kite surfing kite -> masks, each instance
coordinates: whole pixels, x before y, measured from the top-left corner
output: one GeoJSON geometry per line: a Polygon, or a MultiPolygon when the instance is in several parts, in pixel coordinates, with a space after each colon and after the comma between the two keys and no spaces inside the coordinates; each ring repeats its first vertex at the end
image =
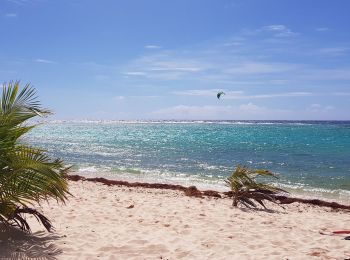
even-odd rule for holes
{"type": "Polygon", "coordinates": [[[226,94],[222,91],[217,93],[217,98],[220,99],[222,95],[224,95],[226,94]]]}

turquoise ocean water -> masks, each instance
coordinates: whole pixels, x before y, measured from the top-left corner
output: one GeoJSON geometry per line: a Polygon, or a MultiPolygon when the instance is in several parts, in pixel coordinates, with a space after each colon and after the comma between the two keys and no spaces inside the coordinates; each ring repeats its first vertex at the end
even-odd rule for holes
{"type": "Polygon", "coordinates": [[[99,176],[108,178],[154,182],[176,183],[220,190],[225,190],[224,180],[238,164],[256,168],[265,168],[273,171],[279,175],[278,185],[298,195],[333,199],[350,202],[350,122],[280,121],[212,121],[174,122],[176,121],[144,122],[104,121],[98,122],[83,121],[85,122],[50,122],[39,127],[26,136],[25,142],[47,149],[50,154],[64,159],[66,163],[74,165],[73,169],[79,174],[89,176],[99,176]]]}

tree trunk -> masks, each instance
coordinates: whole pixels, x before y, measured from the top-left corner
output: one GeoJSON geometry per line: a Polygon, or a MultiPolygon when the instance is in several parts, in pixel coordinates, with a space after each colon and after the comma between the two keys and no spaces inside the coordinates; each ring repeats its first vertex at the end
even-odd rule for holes
{"type": "Polygon", "coordinates": [[[237,207],[238,205],[238,200],[239,202],[238,197],[237,195],[233,195],[233,201],[232,206],[237,207]]]}

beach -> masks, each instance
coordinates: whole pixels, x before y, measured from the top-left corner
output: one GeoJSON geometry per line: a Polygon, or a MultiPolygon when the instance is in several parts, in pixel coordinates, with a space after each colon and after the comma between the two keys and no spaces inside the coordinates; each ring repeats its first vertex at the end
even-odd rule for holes
{"type": "Polygon", "coordinates": [[[41,205],[40,209],[53,223],[55,230],[50,234],[34,219],[30,219],[33,235],[26,235],[19,231],[1,232],[0,251],[0,259],[26,259],[33,257],[39,259],[314,259],[350,259],[350,242],[344,239],[345,235],[331,235],[331,231],[349,229],[349,211],[339,210],[296,203],[280,206],[271,204],[267,204],[271,211],[234,208],[230,199],[209,197],[199,198],[185,196],[184,192],[171,190],[118,186],[111,186],[85,181],[69,181],[71,195],[65,205],[59,204],[52,200],[41,205]]]}
{"type": "Polygon", "coordinates": [[[107,259],[134,260],[152,259],[168,260],[323,259],[350,260],[350,33],[346,24],[350,24],[350,1],[285,1],[237,0],[211,1],[186,0],[168,1],[0,0],[0,30],[5,40],[1,41],[0,56],[0,230],[0,260],[62,260],[107,259]]]}

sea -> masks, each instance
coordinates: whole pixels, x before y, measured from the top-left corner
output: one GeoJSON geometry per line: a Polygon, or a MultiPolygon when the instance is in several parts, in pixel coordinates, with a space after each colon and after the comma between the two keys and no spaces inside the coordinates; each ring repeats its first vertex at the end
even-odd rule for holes
{"type": "Polygon", "coordinates": [[[24,142],[45,149],[51,156],[63,159],[67,165],[72,165],[72,173],[90,177],[102,177],[121,180],[180,184],[187,186],[194,185],[202,189],[229,190],[224,180],[231,175],[237,165],[258,169],[267,169],[277,174],[278,179],[272,181],[273,184],[289,191],[292,195],[313,198],[320,198],[350,203],[350,121],[53,121],[42,124],[35,128],[24,138],[24,142]]]}

